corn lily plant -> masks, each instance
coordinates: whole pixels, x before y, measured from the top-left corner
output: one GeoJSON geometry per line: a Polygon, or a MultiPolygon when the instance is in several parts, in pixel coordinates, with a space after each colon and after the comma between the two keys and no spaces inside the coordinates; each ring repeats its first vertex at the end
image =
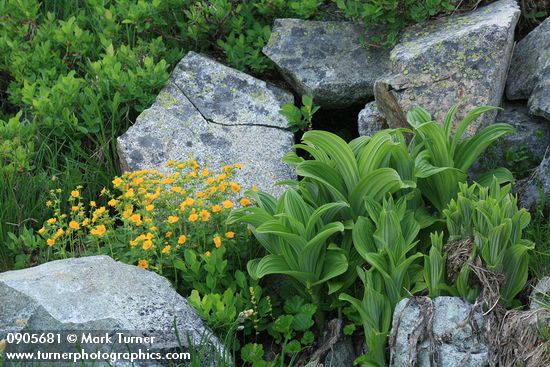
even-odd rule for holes
{"type": "Polygon", "coordinates": [[[278,200],[266,193],[259,193],[255,195],[258,206],[238,209],[232,212],[228,220],[229,223],[242,222],[248,223],[260,243],[268,254],[262,258],[252,260],[248,262],[247,269],[252,278],[257,279],[270,274],[286,274],[293,280],[297,292],[318,305],[322,304],[321,294],[331,293],[323,287],[334,278],[344,273],[348,267],[348,262],[344,251],[331,241],[335,234],[343,232],[345,227],[342,222],[334,220],[336,213],[349,205],[343,201],[325,204],[315,208],[310,205],[294,190],[288,190],[278,200]]]}
{"type": "MultiPolygon", "coordinates": [[[[510,124],[498,123],[492,124],[470,137],[463,137],[470,125],[483,113],[496,109],[496,107],[486,106],[477,107],[468,113],[456,126],[454,134],[452,132],[452,126],[459,104],[456,104],[448,111],[442,126],[433,121],[431,116],[425,109],[418,107],[411,110],[407,115],[407,119],[414,132],[414,136],[409,146],[410,151],[415,160],[415,175],[418,187],[422,193],[440,213],[456,195],[459,189],[458,184],[466,182],[466,176],[469,169],[479,156],[488,146],[501,137],[515,131],[510,124]]],[[[485,183],[487,178],[491,179],[494,175],[501,182],[513,181],[513,175],[507,170],[501,168],[484,175],[485,183]]]]}
{"type": "MultiPolygon", "coordinates": [[[[474,238],[473,256],[479,254],[485,266],[492,272],[505,274],[505,280],[500,290],[501,298],[505,306],[512,306],[515,296],[524,288],[528,275],[528,252],[534,248],[534,244],[522,238],[523,231],[530,222],[530,214],[524,209],[517,209],[517,198],[510,194],[511,186],[500,187],[495,178],[490,186],[486,187],[475,183],[471,186],[461,185],[457,200],[452,200],[446,210],[444,210],[451,239],[470,237],[474,238]]],[[[459,291],[466,287],[458,286],[459,291]]]]}
{"type": "Polygon", "coordinates": [[[369,217],[359,217],[353,229],[353,242],[356,249],[369,266],[368,270],[357,269],[358,274],[364,285],[364,293],[362,302],[346,293],[340,294],[340,299],[349,302],[358,312],[362,318],[366,341],[369,352],[356,362],[371,366],[385,366],[385,346],[389,331],[393,311],[397,303],[402,299],[423,288],[418,275],[422,267],[419,262],[423,255],[416,251],[417,239],[420,228],[411,211],[407,209],[407,197],[403,197],[395,203],[392,199],[386,200],[381,204],[371,200],[367,202],[367,209],[369,217]]]}

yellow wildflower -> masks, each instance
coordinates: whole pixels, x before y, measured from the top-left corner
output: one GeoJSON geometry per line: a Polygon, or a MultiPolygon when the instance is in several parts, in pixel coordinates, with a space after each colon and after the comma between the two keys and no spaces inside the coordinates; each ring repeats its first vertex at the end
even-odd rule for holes
{"type": "Polygon", "coordinates": [[[170,238],[172,234],[172,232],[171,231],[167,231],[165,235],[166,238],[170,238]]]}
{"type": "Polygon", "coordinates": [[[192,198],[188,197],[187,199],[186,197],[185,204],[188,206],[190,206],[194,204],[195,202],[196,201],[192,198]]]}
{"type": "Polygon", "coordinates": [[[217,204],[212,207],[212,211],[216,213],[216,212],[220,212],[222,209],[221,205],[217,204]]]}
{"type": "Polygon", "coordinates": [[[172,186],[171,189],[171,191],[178,193],[180,193],[180,195],[183,191],[183,189],[181,187],[177,186],[172,186]]]}
{"type": "Polygon", "coordinates": [[[171,224],[175,223],[179,221],[179,217],[175,216],[169,216],[168,218],[168,222],[171,224]]]}
{"type": "Polygon", "coordinates": [[[222,243],[222,240],[220,236],[216,235],[213,239],[213,241],[215,245],[216,248],[220,248],[222,243]]]}
{"type": "Polygon", "coordinates": [[[146,260],[143,259],[138,261],[138,265],[137,265],[139,268],[146,269],[148,268],[149,264],[147,260],[146,260]]]}
{"type": "Polygon", "coordinates": [[[145,240],[142,247],[144,251],[145,250],[149,250],[152,246],[153,244],[152,240],[145,240]]]}
{"type": "Polygon", "coordinates": [[[46,230],[45,227],[41,227],[38,231],[39,234],[42,235],[44,234],[46,230]]]}
{"type": "Polygon", "coordinates": [[[77,190],[73,190],[72,192],[71,190],[71,197],[75,198],[79,198],[80,194],[81,193],[77,190]]]}
{"type": "Polygon", "coordinates": [[[257,186],[255,185],[252,186],[252,191],[254,192],[258,192],[259,190],[257,186]]]}
{"type": "Polygon", "coordinates": [[[72,206],[71,209],[71,211],[76,212],[81,208],[78,206],[72,206]]]}
{"type": "Polygon", "coordinates": [[[239,169],[243,168],[242,167],[240,164],[236,163],[234,165],[235,168],[239,169]]]}
{"type": "Polygon", "coordinates": [[[57,220],[56,218],[51,218],[47,220],[47,223],[50,224],[54,224],[58,221],[57,220]]]}
{"type": "Polygon", "coordinates": [[[122,179],[119,177],[117,177],[113,180],[112,181],[113,185],[116,187],[120,186],[122,183],[122,179]]]}
{"type": "Polygon", "coordinates": [[[204,177],[207,177],[209,175],[209,171],[208,169],[204,169],[201,171],[201,175],[204,177]]]}
{"type": "Polygon", "coordinates": [[[50,238],[48,239],[47,240],[47,245],[51,247],[52,246],[55,244],[55,239],[50,238]]]}
{"type": "Polygon", "coordinates": [[[145,208],[147,211],[152,211],[154,209],[154,205],[152,204],[147,205],[145,208]]]}
{"type": "Polygon", "coordinates": [[[226,200],[222,202],[223,207],[227,209],[229,209],[233,207],[233,205],[232,201],[228,200],[226,200]]]}
{"type": "Polygon", "coordinates": [[[240,191],[241,187],[237,184],[235,182],[231,182],[231,189],[233,193],[238,193],[236,192],[240,191]]]}
{"type": "Polygon", "coordinates": [[[243,198],[239,201],[242,206],[246,206],[250,205],[251,202],[250,199],[246,198],[243,198]]]}
{"type": "Polygon", "coordinates": [[[112,207],[113,207],[117,204],[117,200],[113,199],[112,199],[108,201],[108,205],[112,207]]]}
{"type": "Polygon", "coordinates": [[[82,226],[87,226],[89,223],[89,219],[87,218],[85,218],[82,223],[82,226]]]}
{"type": "Polygon", "coordinates": [[[200,214],[202,221],[208,221],[210,217],[210,213],[206,210],[201,210],[200,214]]]}
{"type": "Polygon", "coordinates": [[[134,190],[135,189],[131,188],[123,195],[128,198],[129,198],[134,196],[135,194],[134,190]]]}
{"type": "Polygon", "coordinates": [[[134,214],[130,217],[130,220],[138,226],[142,224],[141,215],[138,213],[134,214]]]}
{"type": "Polygon", "coordinates": [[[233,231],[229,231],[225,233],[226,238],[230,239],[234,238],[235,234],[233,231]]]}
{"type": "Polygon", "coordinates": [[[80,227],[79,223],[73,220],[69,223],[69,227],[75,230],[79,230],[80,228],[80,227]]]}
{"type": "Polygon", "coordinates": [[[194,222],[198,219],[198,215],[196,213],[192,213],[189,217],[189,219],[188,217],[189,221],[194,222]]]}
{"type": "Polygon", "coordinates": [[[171,248],[171,247],[172,246],[168,245],[166,246],[162,249],[162,253],[166,253],[165,254],[169,253],[169,252],[171,248]]]}
{"type": "Polygon", "coordinates": [[[89,232],[93,235],[97,235],[101,236],[105,234],[106,230],[106,227],[102,224],[97,226],[89,232]]]}
{"type": "Polygon", "coordinates": [[[56,239],[63,235],[66,232],[61,228],[59,228],[56,232],[53,237],[55,238],[53,239],[56,239]]]}
{"type": "Polygon", "coordinates": [[[95,201],[90,201],[90,206],[92,207],[96,207],[97,205],[95,201]]]}
{"type": "Polygon", "coordinates": [[[210,257],[212,255],[210,251],[206,251],[204,255],[207,257],[210,257]]]}
{"type": "Polygon", "coordinates": [[[182,245],[185,244],[186,240],[186,236],[184,235],[180,235],[178,240],[178,244],[182,245]]]}

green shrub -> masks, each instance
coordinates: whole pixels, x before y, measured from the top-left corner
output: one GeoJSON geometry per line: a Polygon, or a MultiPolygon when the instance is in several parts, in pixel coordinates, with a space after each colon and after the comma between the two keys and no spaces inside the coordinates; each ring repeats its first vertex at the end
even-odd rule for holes
{"type": "MultiPolygon", "coordinates": [[[[191,50],[208,53],[226,59],[229,64],[241,70],[264,71],[272,67],[260,50],[270,37],[270,27],[275,17],[291,16],[312,17],[318,12],[320,1],[294,2],[265,0],[245,1],[218,0],[210,1],[170,0],[156,1],[50,1],[0,1],[1,24],[0,29],[0,108],[0,142],[0,169],[3,173],[0,197],[14,196],[19,207],[30,207],[37,194],[42,200],[38,203],[45,209],[44,195],[38,195],[44,187],[44,176],[57,179],[56,184],[66,190],[81,183],[87,188],[83,195],[91,199],[119,173],[115,141],[134,121],[138,114],[151,105],[157,93],[167,81],[169,72],[186,52],[191,50]],[[17,180],[20,175],[26,176],[29,183],[36,187],[36,193],[25,197],[9,183],[17,180]],[[75,171],[82,177],[78,182],[73,180],[75,171]]],[[[4,252],[8,231],[18,233],[33,223],[10,213],[0,213],[0,252],[4,252]]],[[[40,224],[45,218],[43,209],[28,213],[40,224]]]]}
{"type": "Polygon", "coordinates": [[[371,41],[378,42],[382,42],[388,46],[397,43],[399,31],[407,25],[413,23],[422,22],[441,13],[447,13],[455,10],[458,2],[453,0],[430,0],[426,1],[404,0],[406,1],[394,0],[333,0],[346,15],[349,18],[361,21],[368,27],[379,25],[387,26],[387,33],[383,38],[379,37],[371,41]]]}

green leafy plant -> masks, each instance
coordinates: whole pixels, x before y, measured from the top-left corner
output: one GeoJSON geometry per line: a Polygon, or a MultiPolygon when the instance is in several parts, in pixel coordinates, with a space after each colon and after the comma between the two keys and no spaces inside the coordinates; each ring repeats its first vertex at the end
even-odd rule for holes
{"type": "Polygon", "coordinates": [[[400,1],[396,0],[333,0],[337,5],[349,18],[362,21],[366,27],[371,27],[377,25],[383,25],[388,28],[387,35],[372,40],[390,47],[397,42],[399,31],[407,25],[411,23],[424,21],[441,13],[446,13],[455,10],[455,1],[449,0],[440,0],[422,1],[422,2],[411,0],[400,1]]]}
{"type": "MultiPolygon", "coordinates": [[[[470,137],[463,137],[470,125],[482,114],[495,109],[495,107],[487,106],[478,107],[469,112],[457,125],[453,135],[452,126],[459,104],[455,104],[448,112],[442,125],[437,124],[426,110],[420,107],[413,108],[407,115],[407,119],[414,131],[414,136],[410,144],[409,149],[415,160],[415,175],[418,179],[418,187],[424,196],[441,212],[458,192],[458,183],[466,183],[466,175],[469,169],[483,151],[499,138],[514,131],[510,124],[498,123],[492,124],[470,137]]],[[[495,175],[500,182],[513,181],[513,176],[508,170],[500,168],[488,173],[476,179],[479,182],[487,184],[495,175]]]]}
{"type": "MultiPolygon", "coordinates": [[[[451,241],[472,236],[474,245],[472,249],[471,258],[479,255],[487,269],[496,274],[504,274],[505,279],[500,289],[500,295],[504,306],[513,306],[515,296],[522,290],[527,280],[528,275],[529,251],[534,248],[534,244],[524,238],[523,232],[530,222],[530,214],[524,209],[518,209],[516,198],[510,194],[511,186],[500,187],[495,178],[490,187],[485,187],[476,183],[470,186],[462,185],[457,200],[452,200],[444,213],[447,219],[447,225],[451,241]]],[[[460,293],[461,288],[457,287],[460,293]]]]}
{"type": "Polygon", "coordinates": [[[305,95],[301,97],[303,106],[300,108],[296,107],[293,103],[288,103],[282,106],[280,113],[287,118],[289,128],[292,132],[303,131],[303,132],[308,131],[312,129],[312,123],[313,115],[318,111],[320,107],[314,105],[313,100],[310,96],[305,95]]]}
{"type": "MultiPolygon", "coordinates": [[[[268,254],[260,259],[251,260],[247,266],[248,271],[252,278],[258,279],[270,274],[287,274],[295,283],[295,290],[304,297],[319,305],[323,302],[321,295],[327,292],[324,288],[330,280],[344,273],[348,267],[346,256],[338,246],[331,242],[333,235],[344,230],[344,225],[340,222],[333,220],[336,210],[347,205],[342,202],[331,203],[315,208],[310,205],[294,190],[287,190],[278,200],[266,193],[259,193],[254,196],[259,207],[245,208],[234,210],[228,219],[228,223],[244,222],[250,225],[256,237],[268,254]]],[[[322,308],[317,316],[322,325],[322,308]]]]}
{"type": "Polygon", "coordinates": [[[369,270],[357,269],[358,274],[363,283],[364,292],[362,301],[344,293],[340,295],[340,299],[349,302],[359,313],[363,322],[365,337],[369,352],[364,356],[359,358],[356,362],[368,365],[385,366],[385,348],[390,326],[393,309],[400,300],[423,288],[418,275],[421,268],[419,261],[423,256],[420,252],[416,252],[417,239],[420,228],[414,217],[414,213],[407,209],[407,198],[405,197],[394,203],[392,199],[384,200],[382,204],[372,201],[367,202],[369,217],[359,217],[353,228],[353,242],[356,249],[369,266],[369,270]]]}

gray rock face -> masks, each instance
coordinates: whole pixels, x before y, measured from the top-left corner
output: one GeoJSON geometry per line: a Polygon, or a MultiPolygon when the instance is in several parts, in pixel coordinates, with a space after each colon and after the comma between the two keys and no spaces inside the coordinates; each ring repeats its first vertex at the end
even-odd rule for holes
{"type": "Polygon", "coordinates": [[[518,187],[517,191],[519,196],[519,202],[522,207],[529,208],[540,203],[540,191],[544,191],[546,198],[550,193],[550,148],[541,163],[530,178],[518,183],[518,187]]]}
{"type": "Polygon", "coordinates": [[[540,118],[530,116],[525,105],[520,103],[507,103],[503,105],[503,110],[498,113],[495,121],[509,123],[516,129],[516,133],[505,137],[503,144],[509,147],[514,146],[523,146],[527,147],[533,156],[537,158],[539,164],[550,144],[550,125],[544,120],[540,118]]]}
{"type": "Polygon", "coordinates": [[[546,303],[550,302],[550,277],[547,276],[540,279],[534,288],[531,293],[530,308],[532,310],[536,310],[541,308],[540,302],[546,303]]]}
{"type": "Polygon", "coordinates": [[[547,19],[516,45],[512,59],[506,87],[506,94],[509,99],[528,99],[530,113],[550,120],[550,19],[547,19]]]}
{"type": "MultiPolygon", "coordinates": [[[[391,76],[382,79],[375,84],[375,97],[379,108],[388,120],[389,127],[401,127],[406,125],[405,116],[410,109],[416,106],[422,106],[430,112],[436,121],[443,121],[445,115],[453,104],[463,100],[463,106],[459,109],[455,123],[473,108],[482,105],[492,105],[499,106],[505,85],[506,74],[512,50],[514,31],[520,12],[515,0],[501,0],[466,14],[446,17],[412,27],[406,30],[401,40],[391,52],[391,76]]],[[[485,114],[472,125],[466,133],[472,135],[479,127],[494,121],[496,112],[485,114]]]]}
{"type": "Polygon", "coordinates": [[[290,93],[268,85],[264,82],[190,51],[178,64],[172,74],[168,85],[161,91],[152,107],[142,113],[131,128],[117,140],[117,147],[123,170],[136,170],[150,168],[162,170],[164,163],[170,160],[186,160],[193,158],[214,168],[227,164],[240,163],[243,167],[236,178],[245,189],[255,184],[260,189],[279,196],[283,188],[273,185],[278,181],[293,178],[293,170],[281,161],[282,156],[290,150],[293,143],[293,134],[286,130],[287,121],[279,112],[282,105],[294,100],[290,93]]]}
{"type": "Polygon", "coordinates": [[[277,19],[274,23],[272,33],[268,44],[264,47],[263,51],[276,65],[284,77],[300,95],[309,95],[313,97],[315,103],[324,107],[335,108],[343,108],[358,103],[363,103],[373,96],[373,87],[375,80],[388,71],[389,63],[389,53],[382,49],[366,49],[361,46],[360,37],[370,37],[364,34],[364,26],[350,22],[308,21],[293,19],[277,19]]]}
{"type": "Polygon", "coordinates": [[[356,358],[356,356],[351,339],[352,338],[347,337],[338,341],[328,353],[322,365],[325,367],[352,367],[354,366],[353,362],[356,358]]]}
{"type": "MultiPolygon", "coordinates": [[[[83,333],[90,332],[94,336],[108,334],[113,335],[113,344],[107,343],[104,347],[113,347],[117,341],[116,332],[120,331],[127,335],[130,331],[142,336],[148,335],[156,336],[152,343],[145,346],[152,351],[166,352],[179,347],[174,328],[174,321],[178,330],[182,347],[189,348],[188,339],[195,347],[200,345],[202,340],[220,352],[224,352],[223,344],[212,333],[184,298],[177,294],[167,279],[155,273],[115,261],[106,255],[53,261],[36,267],[21,270],[0,273],[0,340],[6,337],[6,333],[20,331],[25,327],[33,331],[68,332],[72,331],[79,336],[83,333]]],[[[64,338],[61,345],[53,345],[55,351],[74,351],[74,345],[68,344],[64,338]]],[[[99,342],[95,347],[102,347],[99,342]]],[[[216,363],[213,359],[209,363],[216,363]]]]}
{"type": "Polygon", "coordinates": [[[522,103],[512,103],[508,102],[503,105],[503,110],[499,112],[496,118],[496,122],[503,122],[511,124],[516,130],[515,134],[505,136],[489,148],[471,170],[472,178],[483,173],[487,169],[492,169],[498,167],[504,167],[516,172],[527,172],[537,167],[543,158],[547,148],[550,146],[550,125],[543,119],[530,116],[526,105],[522,103]]]}
{"type": "Polygon", "coordinates": [[[489,355],[488,347],[482,339],[481,333],[483,329],[484,321],[481,313],[476,312],[471,315],[472,305],[457,297],[438,297],[432,300],[426,297],[415,298],[402,300],[396,307],[393,317],[390,346],[391,350],[391,359],[390,366],[395,367],[411,366],[410,358],[416,354],[417,365],[421,367],[436,366],[454,367],[463,366],[480,367],[488,365],[489,355]],[[433,362],[431,365],[429,355],[430,347],[434,347],[433,362]],[[433,344],[430,346],[430,335],[433,344]]]}
{"type": "Polygon", "coordinates": [[[360,136],[372,136],[377,132],[387,127],[386,121],[384,116],[379,110],[375,101],[366,104],[365,108],[361,110],[358,116],[358,131],[360,136]]]}

